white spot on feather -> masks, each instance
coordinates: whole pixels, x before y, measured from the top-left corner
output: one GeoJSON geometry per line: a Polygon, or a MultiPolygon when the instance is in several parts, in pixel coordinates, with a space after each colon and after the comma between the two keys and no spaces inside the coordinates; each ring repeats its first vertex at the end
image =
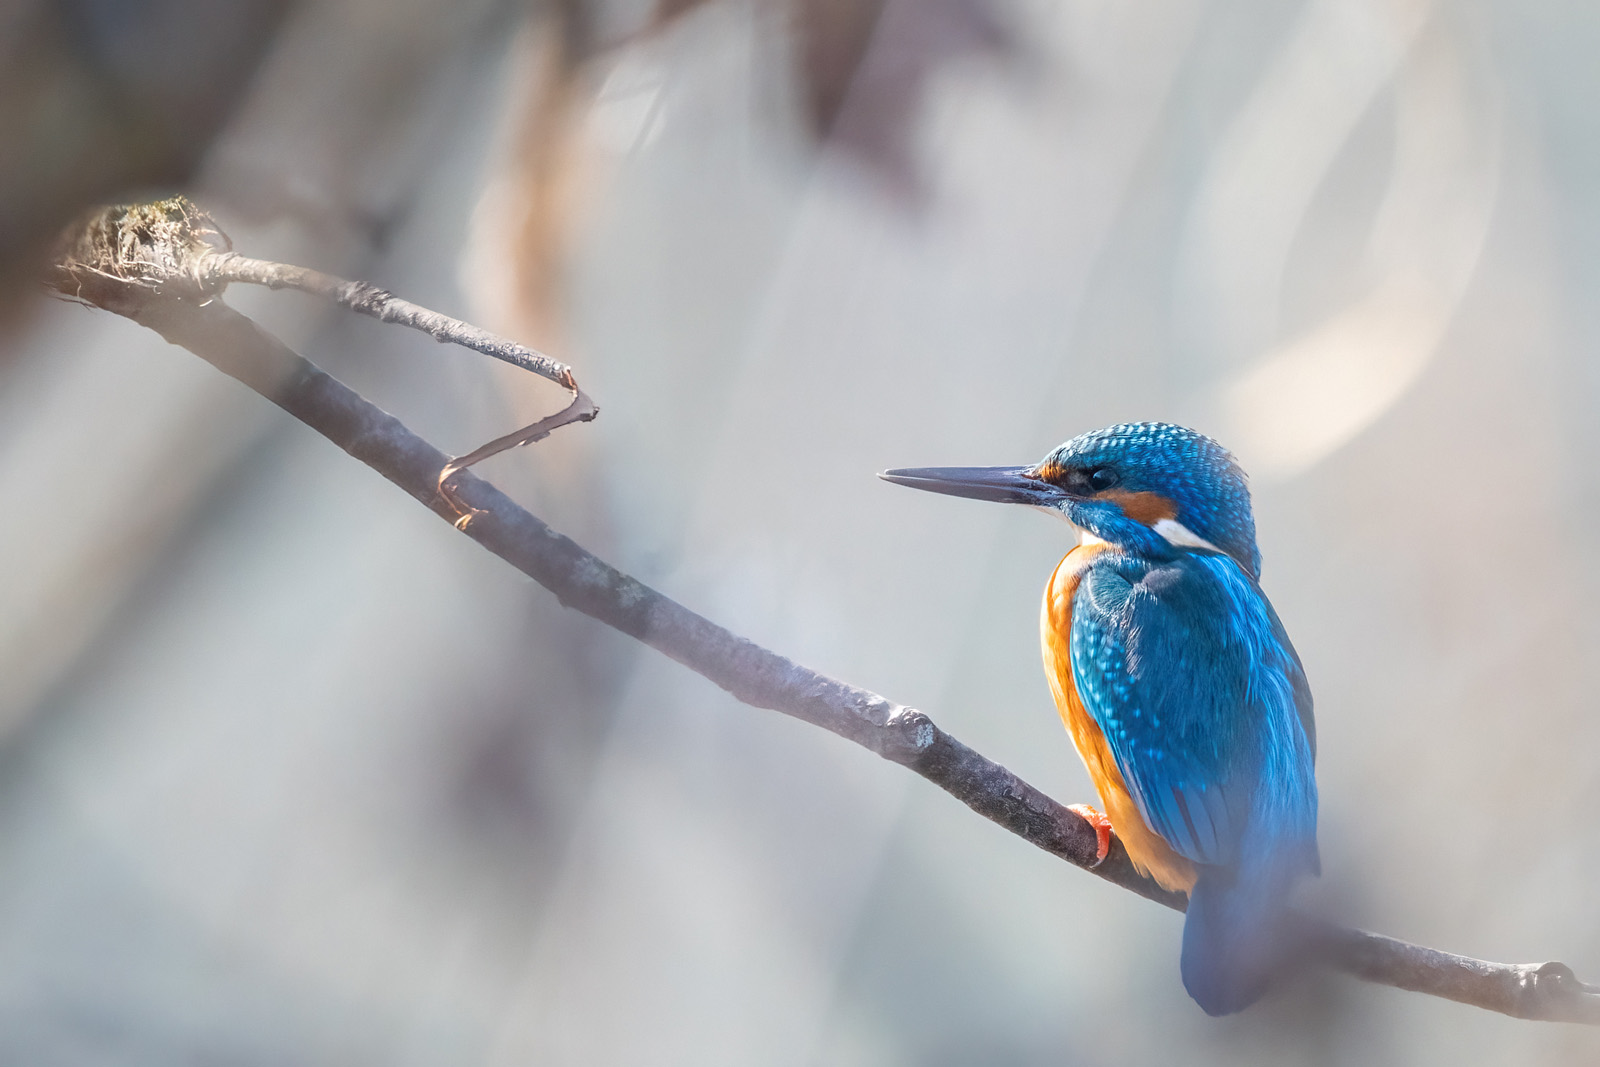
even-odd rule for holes
{"type": "Polygon", "coordinates": [[[1153,530],[1171,544],[1178,547],[1198,548],[1221,553],[1221,549],[1198,535],[1174,519],[1164,518],[1153,524],[1153,530]]]}

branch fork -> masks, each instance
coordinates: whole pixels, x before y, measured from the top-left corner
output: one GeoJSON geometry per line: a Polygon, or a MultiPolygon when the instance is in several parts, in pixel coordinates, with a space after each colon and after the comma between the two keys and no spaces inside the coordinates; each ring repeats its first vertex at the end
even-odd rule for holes
{"type": "Polygon", "coordinates": [[[147,291],[150,295],[205,304],[220,296],[231,283],[257,284],[276,290],[291,289],[326,299],[340,307],[384,322],[416,329],[443,343],[457,344],[537,374],[570,391],[567,407],[530,425],[497,438],[443,465],[435,489],[458,510],[457,526],[464,529],[475,513],[456,497],[451,481],[458,473],[503,451],[540,441],[562,426],[594,419],[600,410],[578,385],[571,367],[541,352],[405,300],[369,283],[338,278],[313,269],[241,256],[210,215],[183,196],[156,202],[96,209],[74,226],[58,243],[49,281],[58,292],[94,305],[96,294],[119,284],[147,291]]]}

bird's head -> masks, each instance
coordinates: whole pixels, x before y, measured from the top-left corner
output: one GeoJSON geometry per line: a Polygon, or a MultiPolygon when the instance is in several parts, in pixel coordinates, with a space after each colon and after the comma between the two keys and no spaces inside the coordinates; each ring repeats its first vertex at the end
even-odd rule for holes
{"type": "Polygon", "coordinates": [[[1184,551],[1217,551],[1231,556],[1253,577],[1259,577],[1260,561],[1246,477],[1230,453],[1211,438],[1178,425],[1151,422],[1115,425],[1073,438],[1030,467],[912,468],[882,472],[885,480],[931,491],[977,499],[1027,504],[1059,513],[1075,525],[1106,542],[1143,555],[1164,559],[1184,551]]]}

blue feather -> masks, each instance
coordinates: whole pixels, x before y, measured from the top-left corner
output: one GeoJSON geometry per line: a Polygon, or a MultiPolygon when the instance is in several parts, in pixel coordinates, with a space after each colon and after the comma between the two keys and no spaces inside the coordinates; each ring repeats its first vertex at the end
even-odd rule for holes
{"type": "Polygon", "coordinates": [[[1272,930],[1295,879],[1319,870],[1315,840],[1317,807],[1311,701],[1303,670],[1278,618],[1254,579],[1230,556],[1190,551],[1162,561],[1113,550],[1099,555],[1084,575],[1073,604],[1071,649],[1074,680],[1084,704],[1104,734],[1128,789],[1147,825],[1198,868],[1184,940],[1183,975],[1192,996],[1211,1014],[1237,1011],[1258,997],[1272,964],[1272,930]]]}
{"type": "Polygon", "coordinates": [[[1275,939],[1287,897],[1297,879],[1319,871],[1312,701],[1301,664],[1278,617],[1258,585],[1261,563],[1246,476],[1230,452],[1203,433],[1165,422],[1123,423],[1074,437],[1030,468],[921,468],[887,472],[884,477],[915,487],[979,499],[1029,504],[1055,510],[1104,544],[1085,554],[1068,554],[1047,591],[1043,641],[1060,709],[1135,862],[1166,886],[1192,888],[1182,959],[1183,980],[1198,1004],[1214,1015],[1240,1010],[1260,995],[1280,953],[1275,939]],[[1071,597],[1069,618],[1059,616],[1058,590],[1071,597]],[[1064,643],[1071,664],[1058,660],[1064,643]]]}

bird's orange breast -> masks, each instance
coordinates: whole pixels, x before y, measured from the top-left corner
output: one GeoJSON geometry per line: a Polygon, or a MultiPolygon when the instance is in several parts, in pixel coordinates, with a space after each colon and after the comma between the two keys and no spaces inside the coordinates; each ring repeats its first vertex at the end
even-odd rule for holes
{"type": "Polygon", "coordinates": [[[1074,680],[1070,651],[1072,603],[1083,573],[1095,556],[1109,547],[1101,541],[1075,547],[1061,561],[1046,588],[1042,605],[1041,632],[1045,671],[1060,714],[1099,793],[1104,810],[1136,868],[1170,890],[1188,892],[1195,883],[1196,873],[1193,863],[1177,853],[1146,824],[1128,790],[1101,729],[1084,706],[1074,680]]]}

